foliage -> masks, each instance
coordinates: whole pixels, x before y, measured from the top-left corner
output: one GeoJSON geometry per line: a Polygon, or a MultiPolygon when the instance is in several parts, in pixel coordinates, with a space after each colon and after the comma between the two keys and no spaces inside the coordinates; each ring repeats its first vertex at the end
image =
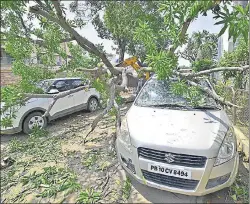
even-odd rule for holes
{"type": "Polygon", "coordinates": [[[245,8],[241,5],[232,6],[233,10],[231,13],[226,5],[223,6],[221,11],[217,13],[217,15],[213,18],[218,19],[222,19],[222,20],[215,23],[215,25],[222,24],[223,24],[223,27],[220,32],[219,35],[220,36],[225,32],[228,27],[229,31],[229,35],[228,39],[230,39],[232,36],[234,43],[241,35],[244,39],[245,43],[249,42],[248,41],[248,37],[249,19],[248,21],[249,15],[249,2],[248,2],[245,8]]]}
{"type": "Polygon", "coordinates": [[[231,90],[230,90],[227,88],[231,86],[231,82],[228,80],[224,81],[224,82],[220,80],[216,83],[215,88],[215,90],[217,94],[218,94],[227,100],[232,101],[232,97],[231,90]]]}
{"type": "MultiPolygon", "coordinates": [[[[25,104],[25,93],[43,93],[42,90],[36,87],[36,83],[41,80],[55,77],[55,73],[51,70],[56,64],[56,56],[61,57],[64,61],[68,60],[67,52],[61,42],[71,36],[61,28],[58,24],[38,15],[34,15],[27,11],[28,5],[28,1],[20,1],[16,3],[12,1],[1,1],[1,28],[1,38],[4,39],[4,50],[15,59],[12,65],[12,70],[15,75],[20,76],[20,81],[15,85],[8,86],[1,88],[2,97],[0,101],[5,102],[4,107],[1,111],[2,115],[8,112],[12,112],[9,116],[1,117],[1,124],[5,127],[11,126],[12,120],[15,116],[16,109],[25,104]],[[25,17],[25,12],[28,15],[25,17]]],[[[61,71],[68,70],[72,70],[79,67],[89,68],[97,65],[99,61],[99,57],[87,53],[78,45],[69,44],[69,50],[71,53],[71,60],[69,64],[65,63],[62,67],[61,71]]],[[[51,2],[45,2],[41,3],[51,9],[51,2]]],[[[75,24],[79,24],[79,22],[71,22],[71,25],[75,24]]],[[[103,49],[100,45],[96,45],[99,49],[103,49]]]]}
{"type": "Polygon", "coordinates": [[[126,52],[129,54],[139,57],[141,61],[145,61],[145,49],[143,45],[139,42],[133,38],[134,32],[138,25],[138,21],[135,19],[148,20],[152,27],[154,27],[154,34],[157,36],[158,46],[160,48],[166,47],[169,41],[157,34],[163,23],[163,19],[159,12],[157,12],[158,6],[162,2],[140,1],[127,1],[123,2],[119,1],[105,1],[103,2],[86,2],[87,6],[91,7],[92,17],[92,22],[95,27],[97,31],[99,36],[103,39],[107,39],[112,40],[118,46],[117,50],[119,54],[120,61],[122,61],[124,57],[124,53],[126,52]],[[102,9],[104,13],[103,20],[97,12],[100,9],[102,9]]]}
{"type": "Polygon", "coordinates": [[[196,72],[202,71],[207,69],[211,69],[213,65],[213,61],[210,59],[200,59],[198,60],[193,62],[192,65],[192,69],[196,72]]]}
{"type": "MultiPolygon", "coordinates": [[[[231,52],[225,52],[223,56],[220,60],[218,64],[223,67],[238,66],[242,66],[248,64],[249,56],[249,49],[248,47],[249,43],[245,43],[245,41],[241,38],[240,37],[237,47],[231,52]]],[[[247,75],[245,72],[228,71],[223,73],[224,80],[229,80],[227,79],[232,78],[234,83],[235,88],[244,88],[248,80],[249,80],[247,75]]]]}
{"type": "MultiPolygon", "coordinates": [[[[188,27],[190,21],[194,20],[201,12],[201,14],[210,9],[214,4],[212,1],[201,1],[195,2],[191,4],[187,1],[183,1],[173,2],[165,2],[161,4],[159,10],[164,17],[164,30],[158,30],[159,34],[166,38],[171,39],[172,45],[172,50],[174,50],[187,42],[187,36],[186,31],[188,27]]],[[[154,36],[153,29],[147,21],[140,21],[139,26],[136,30],[135,34],[135,38],[140,41],[145,45],[147,52],[147,58],[146,62],[152,66],[157,73],[160,78],[164,78],[172,75],[172,70],[176,69],[177,65],[176,55],[171,52],[171,55],[168,50],[162,49],[157,51],[156,41],[156,37],[154,36]],[[156,63],[160,60],[165,62],[163,63],[156,63]]]]}
{"type": "MultiPolygon", "coordinates": [[[[77,44],[76,45],[70,42],[70,43],[67,44],[69,49],[69,51],[72,57],[67,66],[64,65],[63,69],[66,70],[73,70],[77,68],[92,68],[96,67],[100,60],[99,57],[95,56],[92,55],[94,54],[88,54],[82,47],[77,44]]],[[[100,48],[102,49],[101,46],[100,48]]]]}
{"type": "Polygon", "coordinates": [[[189,102],[194,106],[197,106],[202,105],[204,97],[201,96],[204,96],[199,88],[192,86],[188,85],[185,80],[181,80],[178,82],[176,82],[171,85],[171,90],[174,94],[182,96],[189,102]]]}
{"type": "Polygon", "coordinates": [[[131,189],[131,182],[129,178],[130,177],[126,177],[126,179],[123,186],[122,191],[122,197],[125,201],[126,200],[130,197],[131,189]]]}
{"type": "Polygon", "coordinates": [[[100,200],[101,196],[101,194],[93,189],[94,188],[89,188],[85,190],[86,191],[81,192],[77,200],[77,203],[95,203],[100,200]]]}
{"type": "Polygon", "coordinates": [[[103,104],[102,105],[106,104],[108,99],[108,88],[104,80],[105,80],[105,77],[101,77],[103,78],[98,78],[94,80],[92,84],[94,88],[96,88],[97,91],[101,93],[102,101],[103,104]]]}
{"type": "Polygon", "coordinates": [[[39,197],[45,198],[45,197],[49,198],[57,195],[58,192],[64,192],[64,195],[67,195],[73,192],[77,191],[82,188],[81,187],[77,182],[77,176],[63,168],[57,168],[53,166],[54,167],[45,167],[41,173],[36,173],[35,170],[32,174],[25,176],[24,175],[21,179],[22,184],[25,186],[25,185],[29,185],[32,189],[40,189],[40,193],[36,196],[39,197]]]}
{"type": "Polygon", "coordinates": [[[50,138],[47,136],[48,134],[46,130],[42,130],[37,128],[30,134],[26,140],[22,141],[21,141],[16,138],[10,141],[9,150],[7,150],[11,153],[14,153],[18,155],[35,157],[34,156],[35,154],[36,161],[44,162],[49,161],[57,161],[62,154],[60,147],[60,142],[59,138],[50,138]]]}
{"type": "Polygon", "coordinates": [[[10,141],[9,150],[11,152],[18,152],[22,151],[23,152],[28,151],[26,152],[31,151],[31,149],[35,147],[35,143],[39,143],[39,138],[45,137],[49,134],[48,133],[46,130],[38,128],[34,128],[33,132],[29,135],[28,142],[22,142],[15,137],[14,139],[10,141]]]}
{"type": "MultiPolygon", "coordinates": [[[[147,64],[152,67],[160,79],[171,77],[177,68],[178,56],[176,52],[177,49],[188,42],[187,30],[192,22],[200,15],[204,15],[211,10],[217,19],[223,18],[225,25],[229,26],[229,33],[235,40],[241,32],[246,43],[246,33],[248,33],[248,22],[246,16],[248,8],[244,9],[238,6],[232,12],[228,12],[228,6],[231,4],[227,1],[197,1],[190,3],[190,1],[162,1],[158,2],[146,1],[121,1],[117,2],[107,1],[85,1],[85,7],[86,11],[79,11],[77,7],[78,1],[71,2],[69,10],[61,1],[58,9],[55,2],[51,1],[35,1],[36,6],[32,6],[27,10],[30,5],[28,1],[21,0],[17,3],[8,1],[1,1],[1,28],[5,43],[7,52],[16,59],[13,68],[14,73],[22,76],[19,86],[21,95],[17,98],[10,98],[7,105],[13,105],[15,101],[19,100],[27,92],[37,93],[40,90],[35,89],[35,84],[39,79],[55,77],[50,70],[55,64],[55,54],[59,55],[65,60],[67,60],[67,51],[59,44],[68,38],[76,40],[78,45],[70,45],[72,54],[71,63],[63,65],[63,70],[71,70],[79,66],[86,66],[87,68],[95,64],[100,57],[104,64],[112,71],[112,66],[101,48],[80,35],[77,29],[81,28],[88,22],[83,18],[89,14],[94,23],[99,34],[106,39],[112,39],[122,51],[126,50],[131,52],[146,60],[147,64]],[[30,59],[34,49],[37,53],[37,57],[42,61],[40,65],[33,63],[30,59]],[[70,19],[66,17],[66,11],[74,12],[74,19],[70,19]],[[98,14],[100,10],[104,10],[104,16],[103,21],[98,14]],[[86,56],[82,49],[89,52],[86,56]]],[[[94,82],[93,84],[101,90],[105,101],[109,94],[107,85],[100,85],[106,83],[112,75],[104,75],[94,82]]],[[[189,97],[196,97],[197,92],[194,88],[188,87],[186,95],[189,97]]],[[[201,49],[209,52],[214,45],[209,43],[201,49]]],[[[4,122],[8,125],[12,121],[8,119],[4,122]]],[[[224,26],[220,34],[226,30],[224,26]]],[[[117,75],[114,70],[112,74],[117,75]]]]}
{"type": "Polygon", "coordinates": [[[190,38],[188,40],[187,45],[184,50],[183,52],[180,52],[180,56],[185,59],[190,61],[191,63],[197,60],[206,59],[211,60],[215,60],[215,58],[217,55],[217,43],[218,39],[216,34],[210,34],[208,31],[204,30],[201,32],[194,32],[190,38]]]}
{"type": "Polygon", "coordinates": [[[241,175],[238,175],[235,182],[234,183],[230,188],[229,193],[231,197],[234,201],[236,203],[247,203],[249,200],[249,192],[248,183],[243,180],[242,179],[241,175]]]}
{"type": "Polygon", "coordinates": [[[99,157],[99,153],[94,151],[91,151],[86,154],[86,157],[83,158],[83,165],[89,169],[91,169],[94,164],[95,164],[99,157]]]}

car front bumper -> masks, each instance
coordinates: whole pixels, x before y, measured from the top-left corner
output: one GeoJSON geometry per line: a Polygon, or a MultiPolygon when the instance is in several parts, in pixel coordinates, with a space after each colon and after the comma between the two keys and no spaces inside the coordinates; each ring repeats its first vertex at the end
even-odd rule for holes
{"type": "MultiPolygon", "coordinates": [[[[193,196],[201,196],[215,192],[230,186],[235,180],[238,171],[239,161],[239,156],[237,152],[235,157],[227,162],[217,166],[213,166],[216,158],[207,159],[205,166],[202,168],[182,167],[191,171],[192,175],[191,179],[200,181],[199,182],[194,190],[188,190],[177,188],[170,187],[165,185],[160,185],[162,184],[152,182],[147,180],[143,177],[142,170],[147,170],[149,163],[155,163],[161,165],[166,165],[161,163],[138,157],[137,148],[131,145],[128,149],[119,138],[117,138],[116,145],[117,150],[117,154],[119,161],[128,174],[129,174],[141,183],[151,187],[157,188],[163,190],[169,191],[174,193],[178,193],[193,196]],[[227,174],[231,174],[225,183],[207,189],[206,187],[209,180],[227,175],[227,174]],[[125,161],[130,161],[130,165],[129,167],[125,161]]],[[[177,167],[180,168],[180,166],[177,167]]]]}

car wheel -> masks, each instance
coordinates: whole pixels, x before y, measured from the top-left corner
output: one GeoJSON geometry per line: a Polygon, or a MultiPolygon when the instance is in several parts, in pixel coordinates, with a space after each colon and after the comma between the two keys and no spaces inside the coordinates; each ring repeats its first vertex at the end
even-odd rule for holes
{"type": "Polygon", "coordinates": [[[92,112],[97,110],[99,103],[98,105],[98,100],[95,98],[91,98],[88,103],[88,111],[92,112]]]}
{"type": "Polygon", "coordinates": [[[36,126],[40,128],[41,129],[46,127],[47,125],[47,119],[43,117],[43,113],[39,112],[34,112],[30,114],[26,117],[26,118],[23,123],[23,132],[27,134],[30,134],[32,131],[36,126]]]}

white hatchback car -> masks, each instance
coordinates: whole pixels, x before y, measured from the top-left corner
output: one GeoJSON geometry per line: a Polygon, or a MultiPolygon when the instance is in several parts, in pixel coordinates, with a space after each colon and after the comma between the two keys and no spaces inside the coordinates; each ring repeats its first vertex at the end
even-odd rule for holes
{"type": "MultiPolygon", "coordinates": [[[[158,80],[154,77],[146,82],[136,98],[121,124],[121,130],[117,134],[116,144],[118,157],[121,164],[130,175],[143,184],[163,190],[189,195],[199,196],[211,193],[230,186],[234,181],[238,172],[239,159],[235,134],[231,123],[225,111],[211,98],[205,95],[203,103],[195,106],[188,102],[186,99],[171,92],[170,85],[172,81],[162,80],[158,80]]],[[[204,81],[203,85],[213,90],[208,81],[204,81]]]]}
{"type": "MultiPolygon", "coordinates": [[[[47,118],[42,117],[45,112],[49,106],[53,99],[51,98],[32,98],[28,100],[24,106],[13,108],[17,109],[16,116],[13,120],[12,127],[8,127],[4,128],[1,125],[1,134],[11,134],[23,131],[25,133],[30,133],[35,126],[39,126],[41,128],[45,128],[48,122],[55,119],[63,116],[68,115],[81,110],[86,109],[90,111],[95,111],[98,107],[99,103],[100,95],[95,88],[88,88],[88,81],[84,81],[80,78],[56,78],[54,79],[43,80],[36,85],[43,89],[44,93],[54,94],[76,88],[80,86],[86,86],[86,88],[80,91],[66,96],[62,98],[58,99],[50,111],[47,118]]],[[[9,112],[5,112],[1,117],[5,117],[9,112]]],[[[4,106],[4,103],[1,103],[1,106],[4,106]]]]}

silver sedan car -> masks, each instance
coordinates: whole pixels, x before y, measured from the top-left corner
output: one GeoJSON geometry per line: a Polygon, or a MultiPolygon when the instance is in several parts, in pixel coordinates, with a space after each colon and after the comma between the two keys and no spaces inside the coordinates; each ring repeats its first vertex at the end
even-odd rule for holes
{"type": "MultiPolygon", "coordinates": [[[[196,106],[193,105],[184,98],[173,93],[170,87],[174,80],[158,80],[154,77],[147,81],[139,93],[130,109],[122,121],[121,125],[121,129],[118,133],[116,143],[117,153],[119,161],[127,173],[143,184],[159,189],[177,193],[196,196],[200,196],[214,192],[230,186],[234,181],[238,172],[239,158],[234,130],[228,117],[224,110],[211,98],[206,95],[202,98],[203,102],[196,106]]],[[[208,81],[204,81],[202,85],[212,89],[208,81]]]]}

